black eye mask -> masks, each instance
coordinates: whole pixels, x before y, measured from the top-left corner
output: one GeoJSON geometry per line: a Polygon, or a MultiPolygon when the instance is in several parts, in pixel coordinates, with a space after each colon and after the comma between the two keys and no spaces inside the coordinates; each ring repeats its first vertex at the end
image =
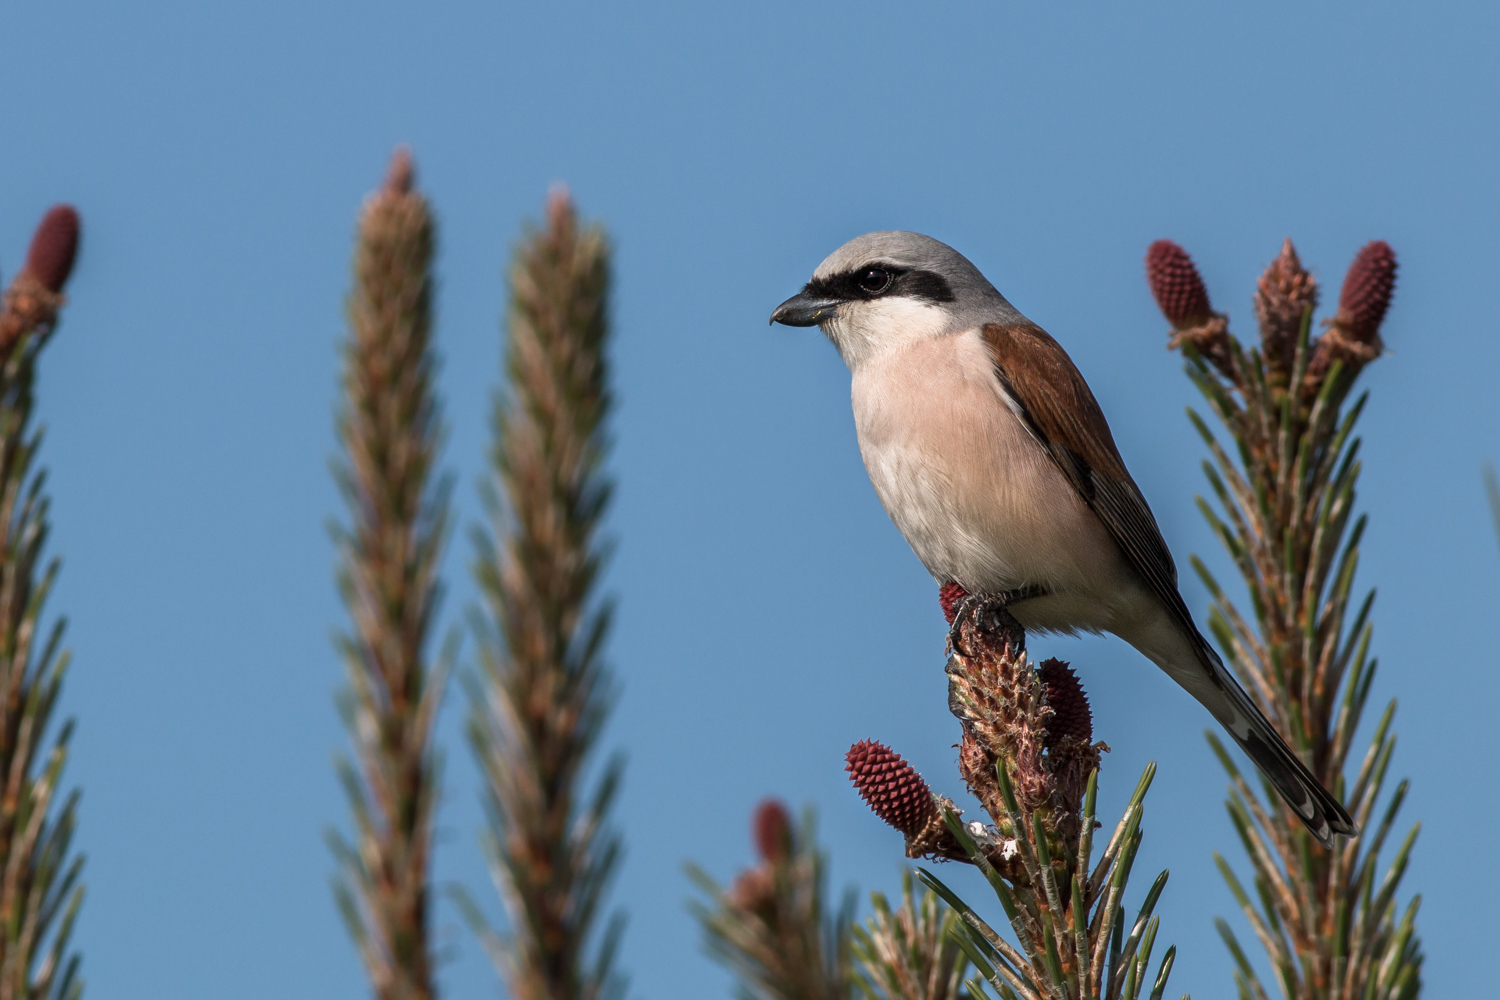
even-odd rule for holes
{"type": "Polygon", "coordinates": [[[868,300],[885,297],[909,297],[936,304],[954,301],[955,297],[946,279],[934,271],[908,269],[885,263],[874,263],[849,271],[810,281],[804,288],[804,293],[819,298],[840,301],[868,300]],[[875,272],[882,272],[889,277],[882,285],[872,281],[874,288],[866,288],[867,279],[875,272]]]}

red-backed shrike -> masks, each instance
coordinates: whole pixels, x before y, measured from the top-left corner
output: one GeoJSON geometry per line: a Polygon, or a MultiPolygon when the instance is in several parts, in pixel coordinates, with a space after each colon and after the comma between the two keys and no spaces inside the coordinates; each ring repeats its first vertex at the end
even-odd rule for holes
{"type": "Polygon", "coordinates": [[[1347,812],[1289,748],[1228,671],[1197,628],[1178,591],[1175,565],[1147,503],[1123,464],[1104,415],[1075,365],[1054,339],[1016,310],[964,256],[942,243],[914,232],[870,232],[847,243],[822,262],[803,291],[776,308],[771,321],[793,326],[818,326],[832,340],[852,373],[852,402],[861,454],[880,500],[925,567],[939,583],[956,582],[971,594],[1000,596],[1023,627],[1044,633],[1114,633],[1144,654],[1205,706],[1268,778],[1322,844],[1357,831],[1347,812]]]}

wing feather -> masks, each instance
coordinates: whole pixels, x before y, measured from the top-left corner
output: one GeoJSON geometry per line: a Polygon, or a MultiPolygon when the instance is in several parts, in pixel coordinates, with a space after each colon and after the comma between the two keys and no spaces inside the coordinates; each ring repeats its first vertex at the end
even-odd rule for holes
{"type": "Polygon", "coordinates": [[[1041,329],[1031,324],[991,325],[982,329],[1001,386],[1032,433],[1099,518],[1132,567],[1180,624],[1197,648],[1201,665],[1219,692],[1218,698],[1205,699],[1202,690],[1195,691],[1323,844],[1331,847],[1333,833],[1353,835],[1358,829],[1343,806],[1320,784],[1235,680],[1197,628],[1178,591],[1176,569],[1150,508],[1125,468],[1104,417],[1089,388],[1061,346],[1041,329]]]}
{"type": "Polygon", "coordinates": [[[1176,567],[1149,506],[1124,465],[1102,411],[1084,379],[1061,346],[1041,328],[1030,324],[989,324],[982,331],[999,380],[1032,432],[1102,523],[1140,577],[1195,637],[1199,633],[1178,593],[1176,567]]]}

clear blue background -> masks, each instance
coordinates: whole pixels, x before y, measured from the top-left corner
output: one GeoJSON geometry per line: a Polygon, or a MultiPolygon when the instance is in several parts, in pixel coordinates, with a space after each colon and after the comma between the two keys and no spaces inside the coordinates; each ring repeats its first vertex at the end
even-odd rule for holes
{"type": "MultiPolygon", "coordinates": [[[[63,327],[44,362],[41,395],[63,579],[53,607],[70,615],[76,659],[64,706],[81,721],[70,779],[81,784],[90,893],[79,935],[92,997],[358,997],[368,990],[332,904],[322,830],[346,816],[328,761],[344,741],[331,698],[341,676],[328,636],[343,623],[324,523],[340,509],[327,472],[353,218],[397,141],[410,142],[442,223],[439,342],[462,524],[475,520],[508,249],[558,179],[617,241],[617,556],[607,581],[622,603],[610,654],[625,688],[609,737],[631,757],[619,818],[630,853],[614,897],[632,916],[623,958],[639,997],[726,996],[728,980],[699,953],[680,864],[694,857],[725,879],[749,857],[746,814],[768,792],[819,807],[837,885],[892,889],[901,863],[898,839],[864,811],[841,772],[843,750],[866,735],[891,741],[943,789],[957,789],[941,666],[942,625],[931,584],[877,504],[856,453],[842,363],[815,331],[766,328],[766,315],[841,241],[872,228],[917,228],[960,247],[1025,311],[1063,340],[1096,392],[1174,551],[1225,563],[1194,509],[1202,451],[1182,413],[1193,396],[1141,279],[1144,247],[1163,235],[1187,245],[1243,336],[1255,277],[1290,234],[1332,297],[1357,247],[1387,238],[1403,262],[1384,358],[1370,370],[1362,505],[1373,514],[1359,580],[1377,587],[1378,703],[1399,696],[1397,775],[1414,778],[1407,816],[1425,823],[1408,886],[1422,892],[1429,996],[1480,996],[1494,987],[1483,950],[1493,946],[1496,673],[1500,564],[1479,481],[1480,461],[1500,454],[1492,283],[1500,260],[1497,14],[1490,4],[1059,4],[1042,14],[1015,4],[703,4],[11,3],[0,15],[0,265],[13,274],[41,211],[59,199],[81,206],[86,238],[63,327]]],[[[1221,804],[1224,780],[1201,740],[1207,716],[1127,646],[1102,639],[1035,643],[1081,668],[1107,741],[1106,802],[1114,810],[1147,760],[1161,761],[1141,870],[1171,865],[1163,938],[1181,946],[1173,992],[1230,996],[1229,963],[1209,918],[1234,909],[1209,853],[1235,850],[1221,804]]],[[[475,775],[460,737],[457,691],[442,719],[448,761],[437,875],[484,889],[475,775]]],[[[496,996],[496,979],[449,904],[437,907],[446,996],[496,996]]],[[[464,532],[450,549],[448,620],[473,602],[464,532]]],[[[1201,614],[1207,597],[1190,579],[1185,594],[1201,614]]]]}

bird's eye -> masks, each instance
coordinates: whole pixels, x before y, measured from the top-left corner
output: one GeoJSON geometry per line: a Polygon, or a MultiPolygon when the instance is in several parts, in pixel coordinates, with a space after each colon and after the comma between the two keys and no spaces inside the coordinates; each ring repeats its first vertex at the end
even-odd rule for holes
{"type": "Polygon", "coordinates": [[[879,294],[885,291],[891,283],[892,277],[890,272],[882,268],[869,268],[862,273],[858,282],[861,289],[870,294],[879,294]]]}

